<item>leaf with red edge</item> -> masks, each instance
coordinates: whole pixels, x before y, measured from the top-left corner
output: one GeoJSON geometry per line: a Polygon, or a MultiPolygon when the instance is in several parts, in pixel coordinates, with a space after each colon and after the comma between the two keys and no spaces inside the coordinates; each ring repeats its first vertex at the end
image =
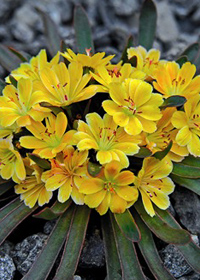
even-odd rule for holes
{"type": "Polygon", "coordinates": [[[175,279],[164,266],[164,265],[159,255],[153,239],[152,233],[139,216],[135,210],[134,212],[134,217],[137,224],[140,230],[141,234],[141,239],[138,245],[143,256],[149,268],[156,279],[169,280],[175,280],[175,279]]]}
{"type": "Polygon", "coordinates": [[[193,179],[185,178],[178,176],[172,174],[171,176],[170,174],[170,176],[175,183],[179,184],[179,185],[188,189],[192,191],[198,195],[200,196],[200,179],[193,179]]]}
{"type": "MultiPolygon", "coordinates": [[[[64,213],[58,219],[42,250],[40,254],[37,258],[33,265],[26,275],[21,279],[25,280],[46,280],[52,267],[55,262],[60,251],[67,237],[75,211],[75,207],[70,207],[70,209],[64,213]]],[[[67,278],[63,278],[63,280],[65,279],[67,278]]]]}
{"type": "Polygon", "coordinates": [[[4,68],[10,72],[15,69],[18,68],[21,62],[21,60],[15,55],[5,46],[1,44],[0,45],[0,63],[4,68]]]}
{"type": "Polygon", "coordinates": [[[16,50],[12,47],[8,47],[10,51],[14,54],[23,62],[28,62],[27,58],[22,54],[20,52],[16,50]]]}
{"type": "Polygon", "coordinates": [[[142,7],[140,15],[139,24],[139,31],[138,44],[144,47],[148,50],[152,48],[155,34],[156,30],[157,13],[155,4],[154,3],[152,0],[145,0],[142,7]]]}
{"type": "MultiPolygon", "coordinates": [[[[200,268],[199,264],[200,256],[200,247],[199,247],[192,241],[191,240],[188,244],[182,245],[177,245],[176,243],[176,246],[182,254],[188,263],[193,269],[199,273],[200,273],[200,268]]],[[[181,227],[168,211],[164,211],[156,207],[155,209],[158,215],[167,223],[172,227],[176,229],[181,229],[181,227]]]]}
{"type": "Polygon", "coordinates": [[[134,242],[138,242],[139,241],[141,237],[140,232],[136,223],[135,222],[135,221],[129,210],[127,210],[123,213],[119,214],[114,214],[115,219],[120,229],[125,236],[130,240],[134,242]]]}
{"type": "Polygon", "coordinates": [[[47,38],[47,46],[49,51],[52,56],[55,56],[60,49],[61,36],[59,35],[58,28],[54,22],[49,16],[49,15],[44,12],[38,8],[35,9],[40,13],[40,14],[42,18],[44,26],[46,38],[47,38]]]}
{"type": "Polygon", "coordinates": [[[82,7],[83,6],[77,5],[74,12],[74,23],[75,33],[77,44],[78,52],[81,53],[86,54],[86,49],[91,50],[92,55],[94,52],[94,46],[92,38],[92,34],[91,29],[87,15],[82,7]]]}
{"type": "Polygon", "coordinates": [[[115,241],[113,237],[114,235],[113,229],[111,223],[108,212],[107,214],[102,216],[101,219],[101,225],[103,237],[104,246],[106,262],[107,274],[107,276],[106,280],[113,280],[113,279],[117,280],[121,280],[122,278],[122,274],[120,262],[117,250],[115,241]]]}
{"type": "Polygon", "coordinates": [[[26,206],[22,201],[21,204],[18,198],[17,200],[15,200],[11,203],[9,204],[0,211],[0,218],[2,218],[1,222],[0,223],[0,233],[1,231],[0,238],[0,244],[4,241],[7,236],[27,217],[36,209],[37,209],[38,206],[36,206],[30,209],[30,208],[26,206]]]}
{"type": "Polygon", "coordinates": [[[191,240],[190,234],[185,230],[181,229],[175,229],[167,224],[162,218],[157,215],[153,217],[147,214],[145,210],[141,200],[139,199],[134,205],[138,213],[142,219],[151,231],[158,237],[164,241],[168,243],[179,244],[186,244],[190,242],[191,240]]]}
{"type": "Polygon", "coordinates": [[[114,234],[114,236],[119,257],[121,263],[122,273],[122,279],[125,280],[131,280],[129,279],[138,280],[145,280],[146,278],[143,273],[140,265],[138,261],[137,255],[135,249],[134,243],[127,239],[122,233],[114,218],[112,213],[110,213],[110,218],[114,234]]]}
{"type": "Polygon", "coordinates": [[[76,211],[71,224],[68,234],[64,249],[63,255],[59,266],[56,272],[54,279],[55,280],[73,279],[76,269],[83,244],[85,237],[86,231],[88,224],[91,209],[90,209],[86,206],[76,206],[76,211]]]}
{"type": "Polygon", "coordinates": [[[34,215],[32,215],[36,218],[39,218],[47,220],[52,220],[58,217],[62,214],[68,209],[72,202],[71,199],[70,199],[63,203],[61,203],[57,201],[54,204],[51,208],[47,207],[43,209],[38,213],[34,215]]]}

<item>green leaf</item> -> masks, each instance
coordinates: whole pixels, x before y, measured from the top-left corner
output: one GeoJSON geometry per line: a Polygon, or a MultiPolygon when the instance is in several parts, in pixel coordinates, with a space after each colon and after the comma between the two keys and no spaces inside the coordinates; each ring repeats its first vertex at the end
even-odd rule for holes
{"type": "Polygon", "coordinates": [[[183,178],[179,176],[174,175],[170,175],[170,176],[174,182],[194,192],[199,195],[200,195],[200,179],[193,179],[183,178]]]}
{"type": "Polygon", "coordinates": [[[78,51],[80,53],[86,54],[86,49],[90,49],[91,47],[91,52],[93,55],[94,51],[94,47],[92,38],[92,34],[91,29],[88,18],[83,8],[79,5],[77,5],[75,9],[74,16],[74,25],[76,38],[78,51]]]}
{"type": "Polygon", "coordinates": [[[111,212],[110,214],[110,218],[112,225],[115,240],[121,264],[122,270],[122,279],[125,280],[145,280],[146,278],[143,273],[140,265],[138,261],[134,245],[134,243],[129,240],[123,235],[116,222],[111,212]]]}
{"type": "Polygon", "coordinates": [[[179,65],[181,68],[183,64],[189,61],[188,60],[188,59],[186,55],[183,55],[179,57],[176,61],[179,65]]]}
{"type": "Polygon", "coordinates": [[[49,161],[45,159],[40,158],[38,155],[31,153],[30,154],[29,152],[28,157],[32,160],[41,168],[46,170],[51,169],[51,165],[49,161]]]}
{"type": "Polygon", "coordinates": [[[16,79],[11,75],[9,75],[9,78],[12,85],[16,88],[17,88],[18,83],[16,79]]]}
{"type": "Polygon", "coordinates": [[[198,58],[200,49],[200,44],[198,43],[194,43],[192,44],[186,48],[184,52],[181,55],[187,56],[188,60],[192,63],[195,63],[195,60],[198,58]]]}
{"type": "Polygon", "coordinates": [[[129,210],[126,210],[124,213],[120,214],[114,214],[115,219],[118,225],[122,232],[126,237],[127,238],[134,242],[138,242],[139,241],[141,237],[140,232],[129,210]]]}
{"type": "MultiPolygon", "coordinates": [[[[199,264],[200,256],[200,247],[199,247],[192,241],[191,240],[188,244],[182,245],[176,245],[176,246],[182,254],[188,263],[193,269],[199,273],[200,273],[200,268],[199,264]]],[[[168,211],[164,211],[156,207],[156,211],[160,217],[171,226],[176,229],[180,229],[181,227],[175,220],[172,216],[168,211]]]]}
{"type": "Polygon", "coordinates": [[[28,60],[19,52],[13,48],[12,47],[8,47],[10,51],[14,54],[23,62],[28,62],[28,60]]]}
{"type": "Polygon", "coordinates": [[[6,181],[1,181],[0,184],[0,197],[2,195],[14,186],[16,184],[14,182],[9,180],[8,181],[4,180],[6,181]]]}
{"type": "Polygon", "coordinates": [[[19,197],[18,197],[12,201],[2,208],[0,210],[0,221],[4,218],[5,218],[7,214],[8,214],[16,208],[21,204],[19,197]]]}
{"type": "Polygon", "coordinates": [[[144,47],[148,50],[152,48],[155,34],[156,30],[157,13],[155,4],[154,3],[152,0],[145,0],[142,7],[139,22],[139,33],[138,44],[143,46],[144,47]]]}
{"type": "Polygon", "coordinates": [[[114,235],[113,229],[111,223],[108,212],[107,214],[102,216],[101,219],[101,225],[103,237],[104,246],[105,252],[107,276],[106,280],[121,280],[122,278],[122,273],[118,254],[115,241],[113,237],[114,235]]]}
{"type": "Polygon", "coordinates": [[[101,172],[102,166],[98,164],[90,162],[88,162],[88,171],[90,175],[94,177],[96,176],[101,172]]]}
{"type": "Polygon", "coordinates": [[[148,148],[144,147],[140,147],[140,149],[138,153],[133,156],[139,158],[144,158],[148,157],[152,155],[152,153],[148,148]]]}
{"type": "Polygon", "coordinates": [[[163,151],[159,151],[154,154],[153,157],[155,157],[157,159],[162,160],[170,151],[173,143],[172,140],[171,140],[168,145],[163,151]]]}
{"type": "Polygon", "coordinates": [[[169,225],[157,215],[153,217],[147,214],[145,210],[141,200],[138,200],[134,205],[137,211],[142,219],[148,227],[157,237],[161,239],[167,243],[180,244],[185,244],[191,241],[190,236],[188,232],[182,229],[175,229],[169,225]]]}
{"type": "Polygon", "coordinates": [[[55,56],[60,49],[60,46],[61,38],[58,31],[58,28],[51,18],[44,12],[38,8],[35,9],[40,13],[40,14],[42,18],[44,26],[46,38],[47,38],[47,47],[49,51],[52,56],[55,56]]]}
{"type": "Polygon", "coordinates": [[[186,178],[192,178],[190,179],[200,178],[200,169],[199,167],[191,166],[184,164],[182,164],[182,162],[180,163],[173,163],[173,167],[172,174],[186,178]]]}
{"type": "MultiPolygon", "coordinates": [[[[75,212],[75,208],[73,207],[69,207],[71,208],[67,211],[61,216],[59,218],[56,223],[47,241],[40,254],[37,258],[33,265],[26,275],[21,279],[26,280],[46,280],[51,269],[65,241],[75,212]]],[[[67,278],[62,278],[65,279],[67,278]]]]}
{"type": "Polygon", "coordinates": [[[184,105],[186,101],[187,101],[185,97],[177,95],[173,95],[175,96],[171,96],[165,99],[163,103],[160,107],[160,109],[164,109],[168,107],[178,107],[184,105]]]}
{"type": "Polygon", "coordinates": [[[181,163],[182,164],[189,166],[197,167],[200,168],[200,158],[195,157],[191,155],[190,155],[186,157],[185,158],[181,163]]]}
{"type": "Polygon", "coordinates": [[[61,203],[57,201],[54,204],[51,208],[47,207],[43,209],[38,213],[34,215],[32,215],[36,218],[41,218],[47,220],[52,220],[58,217],[62,214],[68,209],[72,202],[71,199],[70,199],[63,203],[61,203]]]}
{"type": "Polygon", "coordinates": [[[54,279],[55,280],[73,279],[76,269],[83,244],[89,219],[91,209],[90,209],[86,206],[76,206],[76,210],[67,238],[65,245],[64,252],[59,266],[54,279]]]}
{"type": "Polygon", "coordinates": [[[175,280],[175,279],[164,266],[164,265],[159,255],[152,236],[151,232],[135,211],[134,213],[134,217],[139,228],[141,233],[141,239],[138,245],[143,256],[149,268],[156,279],[169,280],[175,280]]]}
{"type": "Polygon", "coordinates": [[[2,92],[6,85],[6,83],[2,80],[0,78],[0,96],[4,95],[3,94],[2,92]]]}
{"type": "Polygon", "coordinates": [[[21,62],[21,60],[14,55],[8,48],[1,44],[0,45],[0,63],[4,68],[10,72],[14,69],[18,68],[21,62]]]}
{"type": "Polygon", "coordinates": [[[15,201],[4,208],[3,208],[0,212],[0,216],[4,213],[6,212],[7,214],[2,219],[0,223],[0,233],[1,231],[0,238],[0,244],[4,241],[7,236],[12,232],[15,227],[19,224],[37,208],[39,206],[36,206],[30,209],[30,208],[26,206],[22,201],[22,203],[18,203],[20,202],[16,200],[15,201]],[[2,214],[1,211],[2,211],[3,211],[2,214]]]}
{"type": "Polygon", "coordinates": [[[131,47],[133,47],[133,36],[131,36],[133,35],[129,36],[127,41],[126,44],[126,45],[122,53],[120,60],[124,61],[122,62],[125,63],[129,62],[127,54],[127,49],[131,47]]]}

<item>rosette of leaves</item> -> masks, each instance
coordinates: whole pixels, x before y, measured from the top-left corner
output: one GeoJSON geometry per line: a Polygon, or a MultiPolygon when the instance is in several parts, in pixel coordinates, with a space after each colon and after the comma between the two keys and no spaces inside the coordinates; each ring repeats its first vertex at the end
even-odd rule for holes
{"type": "MultiPolygon", "coordinates": [[[[146,278],[142,268],[143,258],[154,278],[160,280],[169,280],[174,278],[165,268],[159,256],[154,240],[153,235],[165,242],[175,245],[183,255],[191,267],[200,273],[199,261],[200,257],[200,248],[192,242],[190,234],[179,225],[168,211],[155,207],[156,216],[151,217],[147,214],[140,198],[130,209],[121,214],[114,214],[110,212],[99,218],[101,222],[101,227],[106,259],[106,280],[142,280],[146,278]]],[[[87,206],[77,206],[70,200],[62,204],[56,201],[41,209],[36,206],[30,209],[13,194],[13,182],[0,179],[0,189],[1,201],[4,206],[0,211],[0,239],[1,243],[26,219],[33,215],[36,218],[48,220],[56,220],[55,225],[35,263],[22,280],[43,280],[47,279],[62,280],[68,280],[73,279],[85,238],[91,211],[87,206]],[[54,267],[55,262],[60,263],[54,267]]],[[[200,159],[188,156],[180,163],[175,163],[171,176],[174,182],[200,195],[200,159]]],[[[153,43],[156,25],[156,8],[152,0],[145,0],[141,12],[139,26],[138,44],[144,46],[147,50],[151,48],[153,43]]],[[[78,51],[83,54],[86,48],[94,50],[90,28],[86,14],[81,6],[76,6],[74,20],[78,51]]],[[[17,67],[20,63],[29,60],[26,56],[11,48],[0,45],[0,63],[9,71],[17,67]]],[[[43,19],[48,42],[49,52],[54,56],[60,48],[60,37],[54,24],[47,15],[39,11],[43,19]]],[[[199,44],[195,43],[188,47],[177,61],[180,65],[189,60],[198,66],[200,59],[199,44]]],[[[185,100],[177,95],[165,100],[163,107],[182,106],[185,100]]],[[[46,161],[33,156],[32,160],[45,169],[50,168],[46,161]]],[[[130,36],[122,56],[123,63],[127,61],[126,49],[133,45],[133,40],[130,36]]],[[[166,156],[170,149],[170,145],[164,150],[153,155],[160,160],[166,156]]],[[[149,150],[141,149],[136,161],[140,164],[139,158],[144,158],[149,155],[149,150]]],[[[92,165],[89,171],[93,175],[98,173],[100,168],[96,165],[92,165]]],[[[1,91],[5,85],[4,81],[0,81],[1,91]]],[[[15,80],[11,78],[11,82],[15,84],[15,80]]],[[[61,48],[65,47],[63,42],[61,48]]]]}

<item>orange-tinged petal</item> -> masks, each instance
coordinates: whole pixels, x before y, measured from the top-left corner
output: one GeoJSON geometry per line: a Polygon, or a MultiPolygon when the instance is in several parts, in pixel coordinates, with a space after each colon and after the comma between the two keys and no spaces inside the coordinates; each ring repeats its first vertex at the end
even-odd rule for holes
{"type": "Polygon", "coordinates": [[[112,194],[111,196],[110,203],[110,210],[114,213],[121,213],[125,212],[127,206],[127,202],[116,194],[112,194]]]}
{"type": "Polygon", "coordinates": [[[89,194],[97,193],[98,192],[104,189],[104,181],[102,179],[96,178],[90,178],[92,179],[87,179],[80,185],[79,190],[80,192],[88,195],[89,194]]]}
{"type": "Polygon", "coordinates": [[[128,186],[119,186],[121,187],[116,187],[116,191],[117,195],[127,201],[133,201],[135,202],[138,198],[138,190],[132,187],[128,186]]]}
{"type": "Polygon", "coordinates": [[[111,196],[110,192],[107,192],[106,195],[100,205],[96,208],[97,212],[101,215],[103,215],[107,212],[110,205],[110,202],[111,196]]]}
{"type": "Polygon", "coordinates": [[[107,180],[111,180],[116,176],[117,176],[122,168],[121,164],[119,164],[121,163],[117,161],[113,161],[107,164],[106,165],[104,171],[105,177],[107,180]]]}
{"type": "Polygon", "coordinates": [[[95,208],[99,206],[103,200],[107,192],[104,190],[102,190],[98,192],[93,194],[86,195],[84,200],[85,204],[89,206],[91,208],[95,208]]]}
{"type": "Polygon", "coordinates": [[[120,172],[120,173],[116,175],[114,179],[117,184],[117,185],[121,186],[128,185],[133,183],[135,179],[135,175],[130,171],[124,171],[120,172]]]}

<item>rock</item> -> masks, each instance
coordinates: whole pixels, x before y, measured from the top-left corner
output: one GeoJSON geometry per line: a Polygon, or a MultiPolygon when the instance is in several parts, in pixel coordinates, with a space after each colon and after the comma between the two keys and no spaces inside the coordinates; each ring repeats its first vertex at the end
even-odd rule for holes
{"type": "Polygon", "coordinates": [[[47,235],[41,234],[43,233],[39,233],[33,235],[26,238],[20,243],[18,243],[15,247],[13,251],[12,249],[11,255],[17,267],[17,270],[23,275],[25,275],[28,271],[34,262],[37,258],[38,254],[40,253],[47,238],[47,235]]]}
{"type": "Polygon", "coordinates": [[[41,26],[42,22],[41,18],[38,13],[29,3],[25,3],[25,4],[21,6],[21,7],[17,9],[14,15],[15,19],[22,24],[30,27],[36,29],[38,29],[39,26],[41,26]]]}
{"type": "Polygon", "coordinates": [[[199,274],[195,272],[192,273],[186,276],[184,276],[180,278],[177,279],[179,280],[200,280],[200,274],[199,274]]]}
{"type": "Polygon", "coordinates": [[[89,238],[89,239],[86,238],[83,248],[80,258],[79,266],[85,268],[99,268],[104,266],[105,264],[105,258],[103,242],[100,236],[100,234],[98,230],[96,230],[89,238]]]}
{"type": "Polygon", "coordinates": [[[16,269],[14,263],[12,259],[9,255],[2,251],[0,251],[0,279],[5,280],[12,280],[14,276],[14,273],[16,269]]]}
{"type": "Polygon", "coordinates": [[[47,221],[44,226],[44,229],[43,230],[46,235],[49,235],[54,227],[56,222],[56,220],[50,220],[52,221],[47,221]]]}
{"type": "Polygon", "coordinates": [[[130,16],[137,11],[139,7],[138,2],[137,0],[116,0],[114,1],[110,0],[110,3],[113,8],[116,15],[121,16],[130,16]]]}
{"type": "Polygon", "coordinates": [[[34,30],[28,26],[19,21],[14,18],[11,22],[10,24],[11,32],[14,38],[21,42],[26,43],[32,42],[34,38],[34,30]]]}
{"type": "Polygon", "coordinates": [[[177,15],[182,18],[186,17],[195,10],[198,4],[199,4],[199,0],[189,0],[191,1],[185,0],[170,0],[170,3],[172,7],[173,12],[177,15]]]}
{"type": "Polygon", "coordinates": [[[184,188],[178,188],[176,189],[178,190],[173,193],[172,197],[175,202],[174,204],[174,208],[179,217],[180,221],[191,233],[195,234],[199,234],[200,232],[200,221],[199,217],[200,209],[200,200],[198,196],[194,193],[184,188]]]}
{"type": "Polygon", "coordinates": [[[178,39],[179,33],[178,27],[176,21],[167,1],[162,1],[164,2],[158,2],[157,5],[158,14],[157,27],[157,35],[160,40],[164,43],[171,43],[178,39]]]}
{"type": "Polygon", "coordinates": [[[75,274],[73,280],[82,280],[82,278],[80,276],[76,275],[75,274]]]}
{"type": "Polygon", "coordinates": [[[170,244],[171,245],[167,245],[164,249],[159,252],[160,254],[160,256],[165,266],[173,276],[177,278],[182,276],[192,271],[192,269],[187,263],[182,255],[174,245],[170,244]]]}
{"type": "Polygon", "coordinates": [[[9,241],[5,241],[0,247],[0,252],[4,252],[5,254],[10,255],[11,250],[13,250],[14,246],[14,244],[9,241]]]}

